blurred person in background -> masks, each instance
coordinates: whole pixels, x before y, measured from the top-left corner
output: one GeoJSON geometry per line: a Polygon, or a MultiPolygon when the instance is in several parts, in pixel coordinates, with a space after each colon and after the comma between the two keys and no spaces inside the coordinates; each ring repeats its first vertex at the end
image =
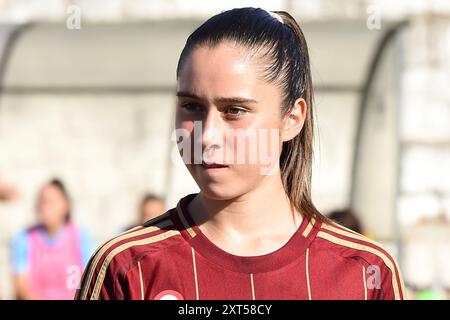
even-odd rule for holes
{"type": "Polygon", "coordinates": [[[159,216],[165,212],[165,208],[164,199],[154,194],[148,194],[143,197],[141,202],[140,211],[140,217],[139,226],[147,221],[159,216]]]}
{"type": "Polygon", "coordinates": [[[137,223],[133,225],[128,226],[124,231],[143,224],[148,221],[161,215],[166,211],[164,198],[152,193],[147,193],[149,194],[144,195],[140,203],[139,208],[139,217],[137,223]]]}
{"type": "Polygon", "coordinates": [[[335,210],[331,212],[328,216],[329,218],[343,226],[354,231],[358,233],[363,233],[362,227],[360,222],[358,218],[355,214],[353,210],[349,208],[341,210],[335,210]]]}
{"type": "Polygon", "coordinates": [[[371,239],[375,238],[373,234],[368,230],[364,228],[360,220],[354,210],[350,208],[339,210],[335,210],[329,213],[328,218],[336,222],[342,226],[361,234],[371,239]]]}
{"type": "Polygon", "coordinates": [[[13,280],[17,299],[73,299],[75,291],[79,281],[79,277],[87,263],[90,256],[94,250],[94,244],[91,237],[87,231],[75,225],[71,219],[71,204],[69,195],[63,183],[59,179],[54,179],[42,186],[37,199],[36,208],[38,221],[37,225],[31,227],[19,233],[12,241],[12,258],[13,280]]]}

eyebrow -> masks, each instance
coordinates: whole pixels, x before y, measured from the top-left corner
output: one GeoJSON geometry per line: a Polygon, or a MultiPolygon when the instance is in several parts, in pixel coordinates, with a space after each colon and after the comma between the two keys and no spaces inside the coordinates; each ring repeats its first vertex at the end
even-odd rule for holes
{"type": "MultiPolygon", "coordinates": [[[[219,97],[214,99],[215,104],[216,103],[257,103],[258,101],[254,99],[242,97],[219,97]]],[[[178,91],[176,94],[177,97],[181,97],[190,98],[198,100],[204,100],[204,99],[194,93],[182,91],[178,91]]]]}

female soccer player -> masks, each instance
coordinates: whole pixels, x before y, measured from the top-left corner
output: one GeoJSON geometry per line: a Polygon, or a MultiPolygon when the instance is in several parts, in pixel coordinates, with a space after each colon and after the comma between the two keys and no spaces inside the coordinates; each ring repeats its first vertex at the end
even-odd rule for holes
{"type": "Polygon", "coordinates": [[[71,220],[70,215],[71,207],[68,193],[63,183],[57,179],[53,179],[42,187],[39,193],[37,204],[38,224],[23,231],[12,240],[12,255],[13,279],[17,299],[38,299],[48,300],[73,299],[82,271],[95,247],[90,235],[86,230],[75,225],[71,220]]]}
{"type": "Polygon", "coordinates": [[[259,8],[241,8],[223,12],[209,19],[190,35],[180,57],[177,70],[177,91],[176,122],[178,148],[187,168],[199,186],[201,192],[183,197],[176,207],[156,218],[109,241],[99,248],[91,260],[77,295],[77,299],[404,299],[405,295],[400,274],[395,261],[385,249],[360,235],[330,222],[316,210],[311,200],[310,189],[313,130],[313,93],[307,44],[299,26],[291,15],[282,11],[271,13],[259,8]]]}

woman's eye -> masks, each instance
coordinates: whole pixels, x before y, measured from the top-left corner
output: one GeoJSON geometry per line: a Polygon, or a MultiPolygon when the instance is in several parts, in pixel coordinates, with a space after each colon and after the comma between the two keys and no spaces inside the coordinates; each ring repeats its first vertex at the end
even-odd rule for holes
{"type": "Polygon", "coordinates": [[[231,107],[226,110],[226,115],[234,117],[238,117],[241,116],[247,112],[245,109],[237,107],[231,107]]]}
{"type": "Polygon", "coordinates": [[[203,107],[201,105],[194,103],[186,103],[181,106],[181,107],[186,110],[190,112],[201,112],[203,111],[203,107]]]}

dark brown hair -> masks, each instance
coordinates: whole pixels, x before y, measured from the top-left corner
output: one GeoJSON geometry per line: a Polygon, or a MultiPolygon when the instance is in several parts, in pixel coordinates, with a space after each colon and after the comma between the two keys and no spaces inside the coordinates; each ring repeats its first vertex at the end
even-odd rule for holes
{"type": "Polygon", "coordinates": [[[247,7],[225,11],[210,18],[195,30],[188,38],[179,60],[176,74],[178,79],[183,65],[190,53],[196,48],[202,46],[214,47],[227,40],[242,46],[257,54],[265,66],[262,73],[266,81],[276,83],[282,90],[282,106],[281,115],[286,116],[291,112],[295,102],[298,98],[302,98],[306,101],[307,107],[306,118],[301,132],[291,140],[283,143],[280,159],[280,168],[284,188],[292,206],[308,219],[315,217],[321,220],[326,220],[313,205],[311,197],[311,184],[313,145],[313,93],[311,73],[307,43],[300,27],[292,16],[284,11],[274,11],[282,18],[282,22],[263,9],[247,7]]]}
{"type": "Polygon", "coordinates": [[[358,233],[362,233],[363,229],[360,221],[355,213],[352,209],[348,208],[347,209],[339,210],[332,211],[328,216],[328,218],[347,228],[352,230],[358,233]]]}
{"type": "Polygon", "coordinates": [[[52,186],[56,188],[60,191],[67,202],[68,204],[68,209],[66,213],[65,220],[66,223],[70,222],[71,218],[71,200],[67,190],[64,184],[61,180],[57,178],[52,178],[47,184],[48,186],[52,186]]]}

